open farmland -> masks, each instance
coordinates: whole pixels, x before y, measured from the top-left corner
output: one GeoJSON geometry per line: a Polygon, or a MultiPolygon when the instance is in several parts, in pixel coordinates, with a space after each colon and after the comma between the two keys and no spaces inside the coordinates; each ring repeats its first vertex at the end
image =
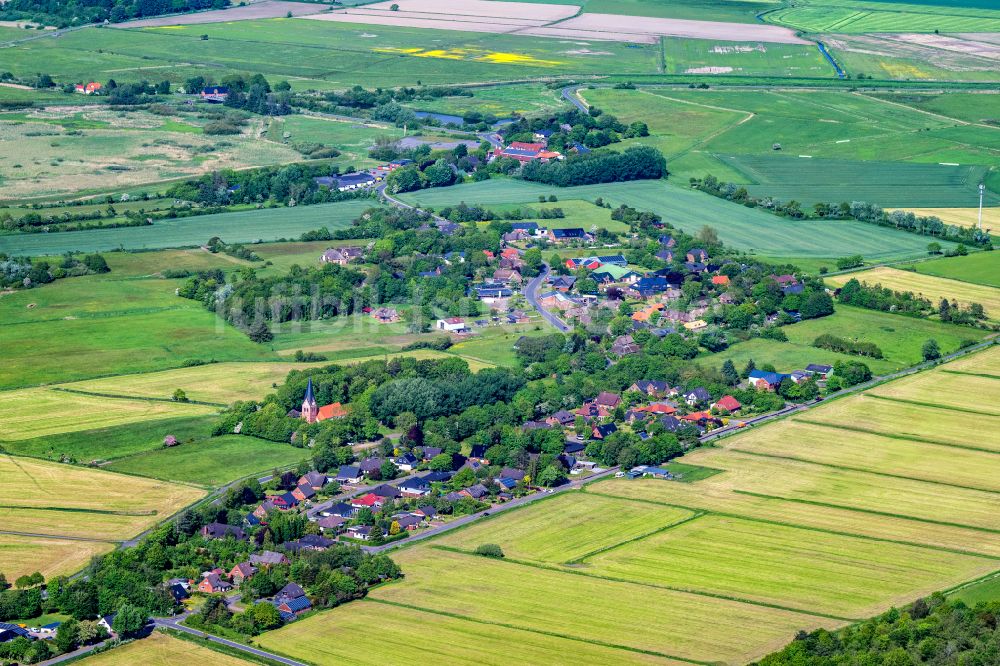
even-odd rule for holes
{"type": "Polygon", "coordinates": [[[529,663],[603,665],[610,663],[677,665],[687,663],[639,652],[621,650],[545,632],[513,628],[502,623],[490,624],[442,613],[373,601],[369,599],[317,614],[261,636],[256,641],[262,648],[325,663],[347,663],[377,666],[410,660],[417,653],[444,663],[475,663],[487,666],[504,666],[509,663],[508,651],[515,645],[520,660],[529,663]],[[372,626],[377,626],[395,638],[390,641],[378,641],[360,654],[356,646],[370,636],[372,626]]]}
{"type": "Polygon", "coordinates": [[[202,666],[246,666],[251,663],[240,658],[219,652],[194,642],[172,637],[155,631],[150,637],[94,656],[87,657],[86,662],[87,666],[131,666],[135,664],[146,666],[175,666],[182,663],[190,663],[202,666]]]}
{"type": "Polygon", "coordinates": [[[48,388],[35,388],[0,392],[0,441],[26,439],[78,430],[84,430],[171,417],[206,415],[217,411],[217,407],[169,402],[159,402],[122,398],[111,399],[48,388]],[[43,420],[37,416],[41,413],[48,415],[43,420]]]}
{"type": "Polygon", "coordinates": [[[879,267],[858,273],[851,273],[825,278],[831,285],[841,286],[851,279],[856,279],[863,283],[876,284],[898,291],[909,291],[929,299],[936,305],[940,299],[956,300],[961,304],[978,303],[983,306],[988,317],[992,319],[1000,319],[1000,289],[993,287],[965,282],[886,267],[879,267]]]}
{"type": "Polygon", "coordinates": [[[661,531],[675,524],[692,518],[696,514],[682,509],[666,509],[652,516],[648,505],[588,495],[564,494],[546,502],[540,507],[527,508],[518,512],[517,516],[483,522],[443,538],[440,543],[472,551],[481,543],[488,542],[500,544],[506,556],[517,559],[558,564],[577,561],[596,551],[661,531]]]}
{"type": "Polygon", "coordinates": [[[157,17],[130,21],[112,25],[117,28],[136,28],[202,24],[285,17],[289,14],[296,16],[315,13],[324,10],[325,6],[311,6],[307,3],[278,0],[266,0],[246,5],[239,5],[220,10],[157,17]]]}
{"type": "Polygon", "coordinates": [[[778,44],[759,42],[748,37],[746,42],[703,39],[685,39],[669,37],[664,40],[665,74],[722,74],[742,76],[785,76],[819,78],[836,77],[836,72],[815,46],[803,44],[778,44]]]}
{"type": "Polygon", "coordinates": [[[913,266],[918,273],[1000,288],[1000,253],[994,252],[979,252],[961,257],[942,258],[938,260],[918,263],[913,266]]]}
{"type": "Polygon", "coordinates": [[[114,549],[114,544],[100,541],[86,541],[39,537],[33,537],[2,534],[0,538],[0,570],[7,578],[12,579],[38,571],[48,579],[58,576],[69,575],[75,573],[89,562],[92,557],[106,553],[114,549]]]}
{"type": "Polygon", "coordinates": [[[854,76],[863,76],[878,79],[920,81],[998,81],[996,62],[1000,54],[1000,46],[977,40],[975,35],[954,36],[907,33],[879,33],[852,35],[837,34],[824,36],[823,40],[841,66],[854,76]]]}
{"type": "Polygon", "coordinates": [[[790,26],[811,33],[826,32],[855,33],[878,32],[996,32],[1000,31],[1000,12],[988,2],[938,3],[923,2],[916,0],[906,3],[853,0],[813,0],[769,13],[765,19],[769,22],[790,26]]]}
{"type": "Polygon", "coordinates": [[[1000,404],[985,400],[999,389],[995,377],[983,377],[970,374],[958,374],[942,372],[933,383],[921,381],[922,377],[908,377],[895,382],[877,387],[870,392],[873,396],[953,409],[961,413],[968,411],[973,414],[987,415],[1000,417],[1000,404]],[[978,400],[970,405],[969,396],[979,396],[978,400]]]}
{"type": "Polygon", "coordinates": [[[401,196],[408,203],[440,207],[461,202],[489,206],[504,203],[520,203],[529,205],[540,196],[556,192],[561,200],[582,199],[592,201],[599,196],[612,205],[627,204],[642,210],[651,210],[661,215],[665,221],[691,234],[706,225],[712,226],[728,246],[775,258],[811,257],[826,258],[859,253],[870,259],[887,259],[926,255],[926,237],[858,222],[796,222],[779,218],[763,211],[744,207],[698,192],[657,181],[643,181],[559,188],[521,181],[495,179],[480,183],[422,191],[401,196]]]}
{"type": "MultiPolygon", "coordinates": [[[[753,338],[732,345],[721,351],[697,358],[701,364],[715,368],[721,367],[725,360],[730,360],[739,368],[744,367],[751,358],[758,367],[768,363],[785,372],[803,368],[811,363],[816,363],[832,365],[839,361],[847,362],[857,360],[858,357],[811,346],[812,338],[806,343],[796,343],[757,338],[753,338]]],[[[875,374],[886,374],[900,368],[900,364],[887,360],[865,358],[864,361],[875,374]]]]}
{"type": "Polygon", "coordinates": [[[619,582],[430,548],[402,550],[396,558],[407,573],[405,580],[373,590],[368,598],[432,611],[445,612],[481,622],[502,624],[520,629],[551,631],[570,638],[632,650],[641,650],[660,656],[705,661],[744,662],[787,640],[789,633],[807,627],[830,625],[830,620],[789,611],[626,582],[619,582]],[[580,599],[600,600],[600,604],[580,604],[580,599]],[[645,628],[639,633],[633,629],[638,626],[645,628]]]}
{"type": "Polygon", "coordinates": [[[7,199],[70,194],[90,190],[135,186],[146,183],[206,173],[213,170],[284,163],[302,159],[298,153],[280,144],[255,140],[264,121],[254,120],[241,134],[227,138],[224,142],[202,133],[202,128],[183,117],[163,117],[143,112],[115,113],[104,107],[56,107],[14,114],[0,114],[0,145],[18,145],[18,150],[0,151],[0,176],[4,184],[2,197],[7,199]]]}

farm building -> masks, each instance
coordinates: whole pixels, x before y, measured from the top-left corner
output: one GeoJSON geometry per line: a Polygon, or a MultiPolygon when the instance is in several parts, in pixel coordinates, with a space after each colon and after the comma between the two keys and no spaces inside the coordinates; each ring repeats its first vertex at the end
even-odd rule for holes
{"type": "Polygon", "coordinates": [[[200,96],[202,100],[211,103],[223,103],[227,100],[229,93],[228,87],[222,86],[210,86],[202,89],[200,96]]]}

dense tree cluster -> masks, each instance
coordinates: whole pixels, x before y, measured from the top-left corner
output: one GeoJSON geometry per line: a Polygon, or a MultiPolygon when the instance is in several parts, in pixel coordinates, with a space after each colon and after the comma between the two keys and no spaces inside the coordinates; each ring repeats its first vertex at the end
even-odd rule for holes
{"type": "Polygon", "coordinates": [[[515,141],[534,142],[536,132],[548,133],[547,146],[552,150],[565,153],[579,144],[589,148],[598,148],[619,142],[624,139],[648,136],[649,132],[646,123],[639,121],[626,125],[610,114],[603,113],[600,109],[592,108],[588,114],[573,108],[553,115],[540,118],[522,118],[515,122],[504,126],[499,132],[507,143],[515,141]]]}
{"type": "Polygon", "coordinates": [[[600,151],[568,158],[564,160],[547,162],[533,161],[523,166],[520,176],[526,180],[544,183],[563,187],[590,184],[616,182],[646,179],[659,179],[667,175],[666,161],[663,156],[657,149],[646,146],[635,146],[627,149],[621,153],[610,151],[600,151]]]}
{"type": "Polygon", "coordinates": [[[941,300],[936,309],[930,300],[916,293],[896,291],[878,284],[873,285],[861,282],[853,277],[837,293],[838,302],[865,308],[926,318],[935,315],[944,322],[975,326],[984,326],[988,316],[984,308],[980,303],[959,304],[955,301],[941,300]]]}
{"type": "Polygon", "coordinates": [[[894,608],[872,619],[834,631],[820,629],[809,633],[801,632],[790,645],[758,662],[760,666],[851,666],[865,664],[884,666],[914,666],[918,664],[941,666],[961,665],[978,666],[1000,663],[1000,632],[997,627],[1000,616],[1000,602],[981,602],[972,608],[960,601],[948,601],[940,593],[928,598],[919,600],[903,610],[894,608]]]}
{"type": "Polygon", "coordinates": [[[48,259],[34,259],[27,257],[10,257],[0,252],[0,288],[28,288],[52,282],[57,279],[110,272],[110,268],[102,255],[97,253],[84,255],[73,253],[66,253],[54,266],[48,259]]]}
{"type": "Polygon", "coordinates": [[[371,192],[363,191],[341,192],[319,185],[314,178],[332,175],[332,168],[325,164],[297,164],[236,171],[232,170],[219,171],[172,185],[166,192],[166,197],[213,206],[226,206],[238,204],[277,204],[304,205],[352,199],[371,196],[371,192]]]}
{"type": "Polygon", "coordinates": [[[814,347],[831,350],[840,353],[855,355],[878,359],[884,358],[882,350],[874,343],[862,341],[845,339],[831,334],[822,334],[816,338],[812,344],[814,347]]]}

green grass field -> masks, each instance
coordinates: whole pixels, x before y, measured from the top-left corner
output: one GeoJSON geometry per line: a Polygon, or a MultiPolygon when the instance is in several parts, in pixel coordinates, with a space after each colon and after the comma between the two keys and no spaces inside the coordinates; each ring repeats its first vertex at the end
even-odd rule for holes
{"type": "Polygon", "coordinates": [[[499,118],[509,117],[513,114],[536,114],[557,111],[566,108],[567,103],[562,98],[558,90],[545,85],[533,84],[517,84],[488,87],[476,87],[471,89],[472,97],[458,96],[441,97],[430,100],[418,100],[408,105],[415,110],[440,113],[460,116],[469,111],[477,111],[484,114],[492,114],[499,118]]]}
{"type": "Polygon", "coordinates": [[[1000,599],[1000,577],[994,575],[988,578],[965,587],[960,588],[949,595],[952,599],[960,599],[970,606],[974,606],[980,602],[991,602],[1000,599]]]}
{"type": "Polygon", "coordinates": [[[519,659],[527,663],[604,665],[610,663],[660,664],[678,666],[683,663],[643,653],[626,651],[531,630],[517,629],[499,624],[487,624],[440,613],[362,600],[291,623],[278,630],[262,634],[256,641],[263,649],[272,650],[300,659],[319,660],[324,662],[379,665],[407,661],[416,653],[433,657],[439,663],[475,663],[487,666],[503,666],[509,663],[509,653],[514,645],[519,659]],[[369,638],[372,626],[378,626],[394,640],[378,641],[359,652],[357,646],[369,638]]]}
{"type": "Polygon", "coordinates": [[[778,3],[767,0],[682,0],[666,3],[655,0],[551,0],[551,4],[568,4],[581,6],[586,13],[601,13],[668,18],[755,23],[755,14],[778,7],[778,3]]]}
{"type": "MultiPolygon", "coordinates": [[[[715,228],[721,240],[731,247],[775,258],[811,257],[824,258],[859,253],[870,259],[885,259],[926,255],[926,237],[855,222],[795,222],[776,217],[760,210],[746,208],[699,192],[685,189],[659,181],[638,181],[634,182],[563,188],[558,191],[559,200],[582,199],[592,201],[598,197],[613,205],[624,203],[642,210],[652,210],[662,215],[664,220],[692,234],[705,225],[715,228]]],[[[484,182],[407,194],[401,197],[405,202],[438,207],[463,202],[487,206],[508,203],[529,204],[543,194],[547,196],[553,188],[523,181],[495,179],[484,182]]]]}
{"type": "Polygon", "coordinates": [[[923,274],[993,287],[1000,288],[1000,252],[981,252],[962,257],[943,258],[938,260],[918,263],[913,266],[917,272],[923,274]]]}
{"type": "Polygon", "coordinates": [[[273,469],[296,464],[310,456],[308,450],[246,436],[228,435],[194,442],[166,449],[158,449],[117,460],[108,466],[108,470],[166,480],[197,484],[209,487],[217,487],[234,480],[260,472],[268,472],[273,469]]]}
{"type": "Polygon", "coordinates": [[[704,516],[652,536],[585,559],[587,573],[679,588],[696,589],[739,598],[849,617],[864,617],[877,612],[888,602],[901,603],[949,584],[974,577],[995,568],[995,562],[984,557],[961,556],[915,547],[881,543],[846,536],[822,534],[810,530],[717,516],[704,516]]]}
{"type": "Polygon", "coordinates": [[[944,93],[886,93],[870,93],[869,96],[907,106],[920,110],[972,123],[980,123],[998,119],[1000,112],[997,108],[997,95],[954,92],[944,93]]]}
{"type": "Polygon", "coordinates": [[[665,74],[705,74],[709,80],[713,74],[744,76],[757,76],[831,78],[836,76],[835,70],[813,45],[791,44],[766,44],[749,41],[745,43],[733,42],[721,43],[717,40],[698,39],[664,38],[665,74]]]}
{"type": "Polygon", "coordinates": [[[506,556],[517,559],[557,564],[576,561],[595,551],[662,530],[668,526],[695,516],[692,512],[680,509],[652,512],[648,505],[594,496],[571,493],[562,495],[539,505],[521,510],[504,519],[482,522],[444,537],[439,543],[472,551],[482,543],[496,543],[501,546],[506,556]]]}
{"type": "MultiPolygon", "coordinates": [[[[767,364],[773,365],[778,371],[787,372],[803,368],[811,363],[834,365],[838,361],[851,361],[859,358],[811,346],[812,338],[805,344],[800,344],[757,338],[734,344],[722,351],[699,357],[698,361],[704,365],[718,368],[727,360],[731,360],[739,368],[743,368],[749,360],[753,359],[757,367],[767,364]]],[[[875,374],[885,374],[900,367],[886,360],[862,359],[875,374]]]]}
{"type": "Polygon", "coordinates": [[[152,225],[126,228],[89,230],[56,234],[22,234],[0,235],[0,251],[13,255],[57,255],[69,251],[105,251],[121,248],[132,250],[203,246],[212,236],[218,236],[229,242],[273,241],[283,238],[296,238],[305,232],[325,226],[331,230],[345,227],[364,210],[373,205],[374,201],[362,199],[300,207],[268,209],[161,220],[152,225]]]}

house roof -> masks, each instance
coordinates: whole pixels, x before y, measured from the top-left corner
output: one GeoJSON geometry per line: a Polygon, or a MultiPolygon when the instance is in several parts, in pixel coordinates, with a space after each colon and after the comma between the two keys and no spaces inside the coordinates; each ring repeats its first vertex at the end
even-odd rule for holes
{"type": "Polygon", "coordinates": [[[317,414],[317,420],[324,420],[332,418],[340,418],[346,416],[350,411],[339,402],[337,402],[320,407],[317,414]]]}
{"type": "Polygon", "coordinates": [[[756,380],[758,379],[766,381],[769,385],[778,385],[786,375],[780,373],[764,371],[755,369],[750,372],[747,379],[756,380]]]}
{"type": "Polygon", "coordinates": [[[284,605],[289,611],[293,613],[305,610],[311,608],[311,603],[307,596],[298,597],[287,599],[280,603],[279,605],[284,605]]]}
{"type": "Polygon", "coordinates": [[[829,365],[817,364],[808,364],[805,369],[808,372],[818,373],[822,374],[826,374],[832,371],[833,367],[829,365]]]}
{"type": "Polygon", "coordinates": [[[356,478],[361,476],[359,466],[352,466],[344,465],[339,468],[337,476],[337,480],[356,478]]]}
{"type": "Polygon", "coordinates": [[[606,437],[612,434],[617,431],[617,426],[613,423],[608,423],[595,427],[594,430],[595,435],[598,435],[602,438],[606,437]]]}
{"type": "Polygon", "coordinates": [[[608,392],[601,392],[594,398],[593,403],[610,407],[616,407],[621,401],[620,396],[614,393],[608,392]]]}
{"type": "Polygon", "coordinates": [[[731,395],[725,395],[716,402],[716,406],[727,410],[731,412],[741,408],[742,404],[731,395]]]}
{"type": "Polygon", "coordinates": [[[292,581],[285,585],[275,596],[275,598],[290,599],[305,596],[305,593],[302,587],[292,581]]]}

